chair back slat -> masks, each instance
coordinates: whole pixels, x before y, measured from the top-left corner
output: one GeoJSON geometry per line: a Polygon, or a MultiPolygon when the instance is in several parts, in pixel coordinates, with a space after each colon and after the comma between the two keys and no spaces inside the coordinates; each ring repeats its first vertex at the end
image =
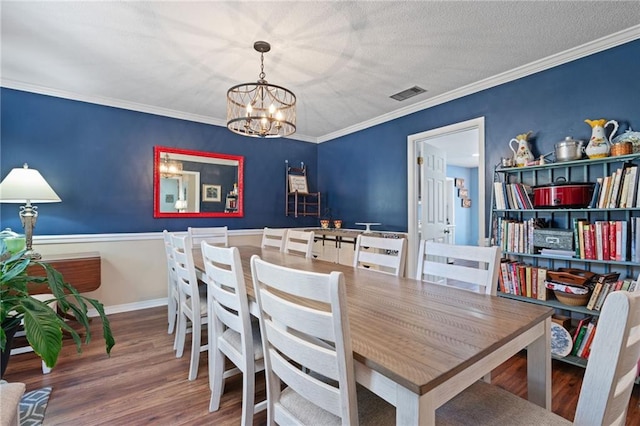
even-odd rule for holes
{"type": "Polygon", "coordinates": [[[263,230],[263,235],[261,245],[262,248],[269,248],[269,247],[278,249],[280,251],[284,251],[286,241],[287,229],[285,228],[271,228],[265,227],[263,230]]]}
{"type": "Polygon", "coordinates": [[[222,227],[188,227],[188,235],[191,241],[192,247],[200,247],[201,242],[204,241],[210,244],[224,247],[228,247],[228,229],[227,225],[222,227]]]}
{"type": "Polygon", "coordinates": [[[418,263],[416,278],[420,280],[425,280],[439,284],[491,295],[496,295],[500,262],[500,251],[498,246],[490,247],[455,245],[431,241],[421,240],[419,248],[418,263]]]}
{"type": "Polygon", "coordinates": [[[397,276],[404,276],[406,249],[406,238],[388,238],[369,236],[360,234],[357,239],[356,243],[354,259],[354,267],[361,268],[369,268],[372,270],[397,276]]]}
{"type": "Polygon", "coordinates": [[[308,258],[312,258],[312,252],[314,240],[314,232],[312,231],[307,232],[289,229],[286,234],[284,252],[288,254],[294,254],[301,255],[308,258]]]}

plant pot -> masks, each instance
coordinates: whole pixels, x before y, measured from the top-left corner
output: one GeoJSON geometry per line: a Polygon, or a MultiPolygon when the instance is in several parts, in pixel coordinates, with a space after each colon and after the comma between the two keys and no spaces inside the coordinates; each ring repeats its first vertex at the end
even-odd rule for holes
{"type": "Polygon", "coordinates": [[[1,364],[0,373],[0,379],[4,378],[4,374],[6,370],[11,353],[12,346],[14,337],[19,328],[20,324],[19,323],[15,325],[4,329],[6,338],[5,350],[0,351],[1,364]]]}

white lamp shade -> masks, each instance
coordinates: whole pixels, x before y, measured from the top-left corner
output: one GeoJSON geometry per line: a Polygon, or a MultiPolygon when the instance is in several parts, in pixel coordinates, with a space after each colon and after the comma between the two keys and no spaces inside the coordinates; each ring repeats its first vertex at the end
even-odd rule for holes
{"type": "Polygon", "coordinates": [[[60,202],[60,198],[37,170],[33,169],[29,169],[26,163],[23,168],[13,168],[10,172],[0,184],[0,202],[7,203],[25,203],[30,202],[37,203],[60,202]]]}

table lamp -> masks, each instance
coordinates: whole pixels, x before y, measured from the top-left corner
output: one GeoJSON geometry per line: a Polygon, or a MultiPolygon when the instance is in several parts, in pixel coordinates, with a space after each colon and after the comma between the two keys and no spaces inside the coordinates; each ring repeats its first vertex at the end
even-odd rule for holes
{"type": "Polygon", "coordinates": [[[29,169],[26,162],[22,168],[13,168],[0,184],[0,202],[5,203],[25,203],[25,205],[20,207],[20,218],[25,231],[26,245],[26,251],[25,255],[33,259],[40,259],[41,255],[33,251],[32,246],[33,229],[35,226],[38,214],[36,206],[32,206],[31,202],[38,203],[49,203],[62,201],[59,197],[36,169],[29,169]]]}

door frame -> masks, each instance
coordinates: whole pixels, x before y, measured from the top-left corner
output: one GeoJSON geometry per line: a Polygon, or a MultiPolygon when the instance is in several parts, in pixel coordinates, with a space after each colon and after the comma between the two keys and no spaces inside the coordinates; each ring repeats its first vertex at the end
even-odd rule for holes
{"type": "Polygon", "coordinates": [[[478,174],[478,239],[479,245],[486,238],[485,207],[485,117],[480,117],[407,136],[408,192],[408,241],[407,266],[408,276],[414,277],[417,264],[418,247],[419,243],[418,234],[418,180],[416,153],[418,152],[417,145],[424,140],[468,130],[478,129],[478,151],[479,155],[478,174]]]}

